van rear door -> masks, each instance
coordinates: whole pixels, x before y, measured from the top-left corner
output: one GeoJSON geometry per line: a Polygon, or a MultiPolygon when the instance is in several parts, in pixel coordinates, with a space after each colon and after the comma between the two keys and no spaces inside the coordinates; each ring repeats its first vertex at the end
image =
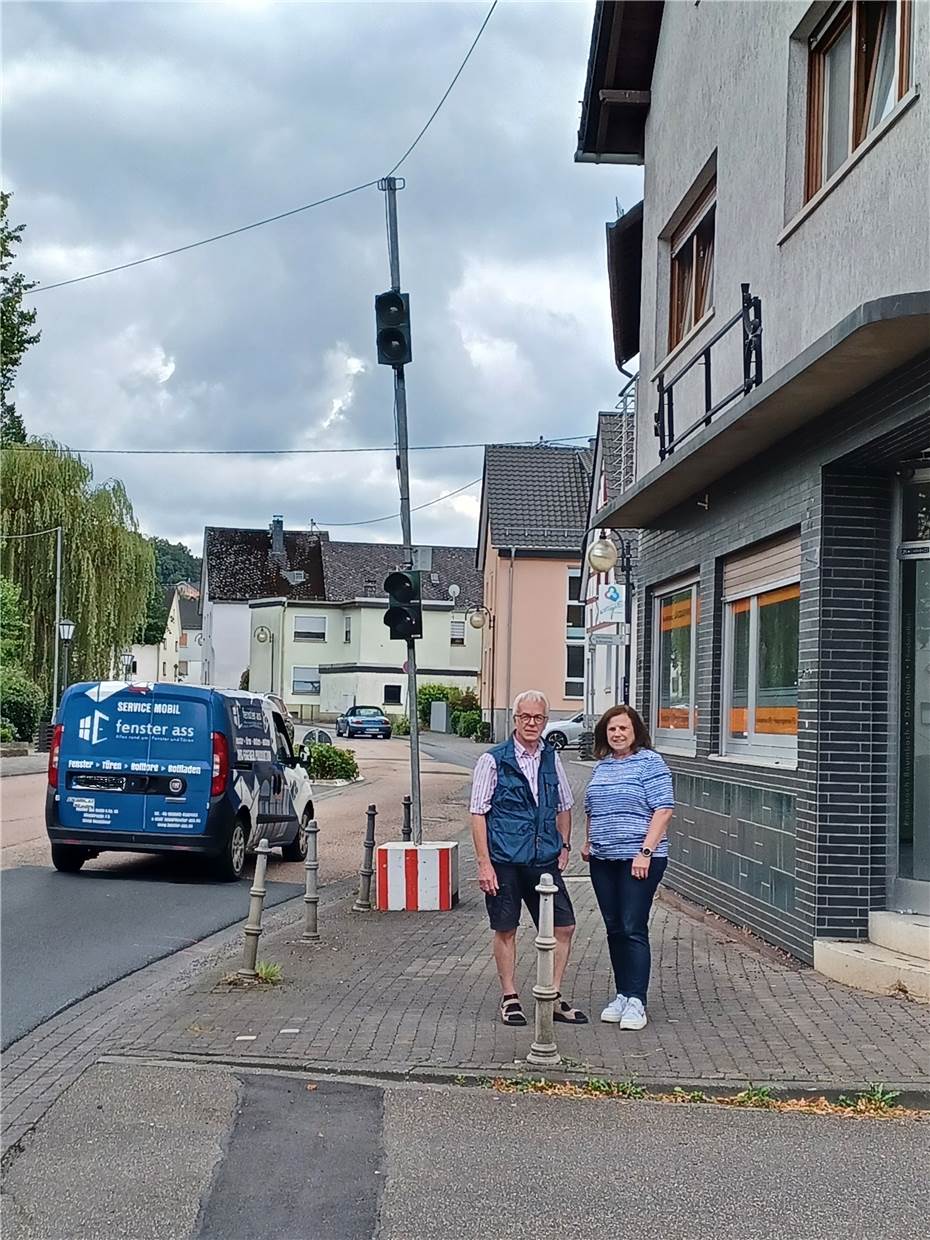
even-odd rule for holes
{"type": "Polygon", "coordinates": [[[210,694],[203,691],[192,692],[170,684],[155,684],[153,694],[152,732],[149,739],[149,764],[158,771],[152,778],[147,794],[146,831],[156,833],[202,834],[205,830],[210,802],[213,757],[210,694]]]}
{"type": "Polygon", "coordinates": [[[205,830],[213,758],[207,693],[181,696],[172,685],[127,685],[122,682],[103,682],[66,694],[61,719],[63,730],[59,764],[59,821],[63,827],[79,830],[199,834],[205,830]]]}

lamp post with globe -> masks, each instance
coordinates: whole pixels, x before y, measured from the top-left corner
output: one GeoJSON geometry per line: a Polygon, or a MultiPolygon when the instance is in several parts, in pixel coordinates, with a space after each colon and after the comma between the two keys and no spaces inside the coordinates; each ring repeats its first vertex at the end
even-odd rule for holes
{"type": "Polygon", "coordinates": [[[632,620],[632,552],[630,542],[618,535],[615,540],[609,537],[607,531],[602,529],[599,538],[587,548],[585,557],[591,570],[597,574],[610,572],[619,564],[624,579],[624,669],[622,685],[621,701],[628,704],[631,684],[632,620]]]}
{"type": "Polygon", "coordinates": [[[489,698],[489,711],[490,717],[491,739],[496,741],[495,716],[495,654],[496,644],[494,636],[494,617],[490,609],[482,605],[471,610],[468,615],[468,622],[471,627],[479,631],[487,628],[490,642],[490,660],[489,679],[490,683],[489,698]]]}

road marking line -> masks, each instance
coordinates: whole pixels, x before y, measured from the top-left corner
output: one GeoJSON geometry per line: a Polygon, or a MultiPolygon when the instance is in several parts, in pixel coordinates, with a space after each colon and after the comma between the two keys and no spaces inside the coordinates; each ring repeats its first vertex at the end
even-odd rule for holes
{"type": "Polygon", "coordinates": [[[238,1035],[235,1040],[238,1042],[243,1041],[249,1041],[256,1040],[257,1035],[238,1035]]]}
{"type": "Polygon", "coordinates": [[[281,1034],[296,1034],[300,1032],[300,1028],[283,1028],[278,1032],[281,1034]]]}

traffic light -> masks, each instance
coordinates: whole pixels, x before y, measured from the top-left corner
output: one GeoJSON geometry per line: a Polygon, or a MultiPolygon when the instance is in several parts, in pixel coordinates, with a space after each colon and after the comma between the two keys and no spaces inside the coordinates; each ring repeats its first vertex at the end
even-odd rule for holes
{"type": "Polygon", "coordinates": [[[422,637],[422,610],[420,573],[416,571],[396,571],[389,574],[384,582],[384,588],[389,600],[389,605],[383,617],[384,623],[389,628],[391,639],[406,640],[422,637]]]}
{"type": "Polygon", "coordinates": [[[411,362],[412,356],[410,326],[409,295],[395,291],[389,291],[375,296],[377,359],[379,364],[398,366],[411,362]]]}

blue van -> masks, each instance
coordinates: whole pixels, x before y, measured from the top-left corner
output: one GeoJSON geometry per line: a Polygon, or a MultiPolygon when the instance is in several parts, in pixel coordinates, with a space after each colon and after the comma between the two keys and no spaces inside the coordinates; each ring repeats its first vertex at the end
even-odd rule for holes
{"type": "Polygon", "coordinates": [[[208,856],[215,876],[227,881],[241,878],[247,853],[264,837],[282,847],[285,860],[304,860],[307,848],[307,824],[313,818],[312,787],[306,770],[297,763],[285,724],[272,702],[258,694],[173,683],[137,684],[109,681],[74,684],[62,696],[49,757],[46,823],[55,868],[72,873],[101,851],[184,852],[208,856]]]}

